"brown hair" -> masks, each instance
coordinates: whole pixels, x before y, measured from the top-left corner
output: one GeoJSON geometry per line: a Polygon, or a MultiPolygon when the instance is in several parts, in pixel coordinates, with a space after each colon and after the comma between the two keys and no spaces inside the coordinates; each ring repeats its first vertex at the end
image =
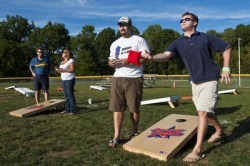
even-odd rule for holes
{"type": "Polygon", "coordinates": [[[36,49],[36,51],[37,53],[40,49],[43,53],[43,49],[39,47],[39,48],[36,49]]]}
{"type": "Polygon", "coordinates": [[[64,48],[66,49],[62,50],[67,52],[67,56],[70,58],[73,58],[71,51],[72,50],[68,48],[64,48]]]}
{"type": "Polygon", "coordinates": [[[193,21],[197,22],[196,28],[198,25],[199,19],[197,15],[194,14],[189,12],[186,12],[182,14],[182,18],[183,17],[187,15],[190,15],[191,16],[193,21]]]}

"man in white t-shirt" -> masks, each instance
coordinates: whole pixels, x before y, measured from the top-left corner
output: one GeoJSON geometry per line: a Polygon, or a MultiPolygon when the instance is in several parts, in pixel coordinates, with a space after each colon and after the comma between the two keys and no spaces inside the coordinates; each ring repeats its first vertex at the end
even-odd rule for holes
{"type": "Polygon", "coordinates": [[[127,106],[129,110],[132,123],[132,132],[130,138],[134,136],[138,135],[138,124],[140,116],[140,104],[142,99],[143,87],[143,63],[148,61],[142,57],[144,57],[144,53],[149,52],[149,48],[147,42],[141,37],[133,34],[133,27],[131,19],[128,17],[121,17],[118,22],[119,31],[122,36],[111,44],[110,49],[110,55],[108,63],[110,67],[115,68],[115,72],[113,76],[112,81],[110,95],[110,101],[109,110],[115,113],[113,114],[114,122],[114,135],[113,139],[109,142],[109,146],[113,147],[118,145],[120,137],[120,132],[123,121],[124,115],[127,106]]]}

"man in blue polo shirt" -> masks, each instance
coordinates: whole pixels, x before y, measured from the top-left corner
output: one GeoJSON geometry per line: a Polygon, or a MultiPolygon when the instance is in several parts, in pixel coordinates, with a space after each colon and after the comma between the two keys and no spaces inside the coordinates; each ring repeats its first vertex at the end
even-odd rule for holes
{"type": "Polygon", "coordinates": [[[34,78],[35,99],[37,104],[39,104],[40,100],[40,90],[43,89],[44,96],[46,103],[48,100],[49,80],[49,76],[52,69],[51,63],[48,57],[43,56],[43,52],[41,48],[38,48],[37,51],[37,56],[33,58],[32,59],[29,65],[29,68],[34,78]]]}
{"type": "Polygon", "coordinates": [[[181,38],[177,39],[171,43],[165,52],[152,56],[148,55],[151,61],[160,62],[164,62],[170,60],[174,56],[180,56],[189,72],[190,80],[192,86],[192,90],[193,100],[197,110],[198,117],[197,142],[191,153],[186,156],[182,161],[189,162],[194,162],[199,160],[205,157],[201,150],[203,140],[205,136],[207,129],[208,123],[212,124],[215,128],[215,132],[210,138],[207,142],[213,143],[221,140],[225,138],[226,136],[214,113],[217,104],[218,88],[218,82],[220,78],[227,83],[230,83],[230,70],[229,65],[231,53],[231,47],[227,43],[223,41],[219,38],[215,36],[196,31],[199,19],[196,15],[188,12],[187,12],[182,15],[182,19],[180,21],[181,27],[183,31],[183,35],[181,38]],[[219,66],[217,66],[213,60],[212,55],[212,51],[218,52],[222,52],[223,56],[223,67],[221,73],[219,66]]]}

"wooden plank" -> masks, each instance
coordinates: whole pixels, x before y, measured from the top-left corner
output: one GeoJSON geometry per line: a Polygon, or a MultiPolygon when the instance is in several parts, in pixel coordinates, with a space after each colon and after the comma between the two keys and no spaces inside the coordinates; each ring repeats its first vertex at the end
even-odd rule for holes
{"type": "Polygon", "coordinates": [[[174,157],[183,146],[195,135],[197,131],[198,122],[198,118],[199,117],[195,116],[176,114],[171,114],[158,122],[125,144],[123,145],[123,149],[130,152],[135,153],[143,154],[152,158],[164,161],[168,161],[169,159],[174,157]]]}
{"type": "Polygon", "coordinates": [[[192,100],[192,96],[183,96],[182,95],[181,100],[192,100]]]}
{"type": "Polygon", "coordinates": [[[40,103],[38,106],[37,104],[30,106],[26,107],[15,111],[9,112],[10,115],[20,117],[27,117],[44,111],[57,106],[63,105],[65,104],[65,100],[59,99],[52,99],[47,102],[40,103]]]}
{"type": "Polygon", "coordinates": [[[169,104],[171,108],[175,108],[174,102],[175,103],[178,105],[179,105],[179,97],[177,96],[171,96],[169,97],[163,98],[153,99],[149,100],[141,101],[141,105],[152,104],[160,103],[165,102],[169,104]]]}

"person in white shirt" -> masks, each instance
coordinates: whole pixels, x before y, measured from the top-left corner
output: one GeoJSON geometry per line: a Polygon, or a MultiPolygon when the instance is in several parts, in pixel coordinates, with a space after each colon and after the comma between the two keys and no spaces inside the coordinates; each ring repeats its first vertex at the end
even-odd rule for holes
{"type": "Polygon", "coordinates": [[[70,49],[64,49],[62,53],[62,59],[63,59],[58,69],[57,67],[56,70],[59,73],[61,73],[62,85],[65,96],[65,111],[61,112],[61,113],[70,115],[75,113],[76,111],[76,105],[74,93],[75,79],[75,63],[72,57],[72,53],[71,53],[70,49]]]}
{"type": "Polygon", "coordinates": [[[122,36],[111,44],[110,49],[110,54],[109,58],[108,63],[110,67],[115,68],[115,72],[112,79],[110,95],[110,101],[109,110],[113,112],[114,128],[114,134],[113,139],[109,142],[109,146],[114,147],[118,145],[120,137],[120,132],[123,121],[124,115],[127,106],[129,110],[132,123],[132,131],[130,138],[134,136],[138,135],[138,126],[140,115],[140,104],[142,99],[143,87],[143,63],[147,62],[147,60],[143,59],[143,54],[150,51],[146,40],[141,37],[137,35],[133,35],[133,27],[131,19],[128,17],[121,17],[118,22],[119,31],[122,36]]]}

